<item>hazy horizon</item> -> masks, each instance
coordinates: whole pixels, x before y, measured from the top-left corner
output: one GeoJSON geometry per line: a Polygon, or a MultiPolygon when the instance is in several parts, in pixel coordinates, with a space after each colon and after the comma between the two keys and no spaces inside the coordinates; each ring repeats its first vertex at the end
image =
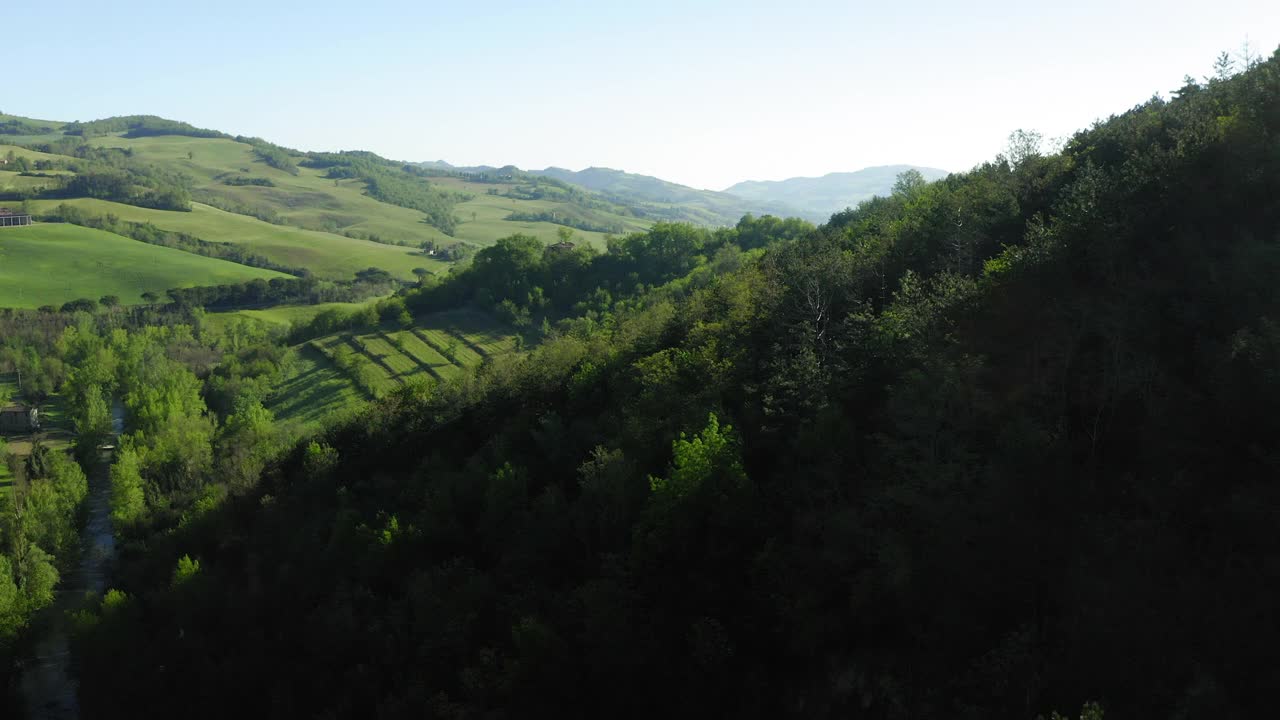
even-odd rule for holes
{"type": "MultiPolygon", "coordinates": [[[[783,180],[899,163],[963,171],[996,155],[1014,128],[1036,129],[1047,138],[1061,137],[1182,84],[1183,75],[1206,76],[1220,51],[1238,52],[1247,38],[1256,53],[1269,57],[1280,40],[1280,6],[1265,1],[1225,0],[1208,12],[1197,2],[1144,3],[1138,8],[1090,0],[1065,8],[1041,8],[1013,2],[915,4],[908,10],[866,3],[816,2],[783,10],[725,2],[657,3],[621,9],[561,2],[537,8],[497,2],[478,15],[463,8],[367,2],[356,11],[328,2],[290,8],[234,1],[172,15],[161,2],[126,2],[106,10],[78,0],[58,19],[58,33],[22,32],[6,39],[13,57],[39,57],[56,82],[27,85],[0,104],[3,112],[55,120],[83,120],[123,114],[155,114],[237,134],[260,136],[302,150],[364,149],[405,161],[444,160],[455,165],[515,165],[525,169],[609,167],[717,191],[744,180],[783,180]]],[[[43,11],[30,5],[7,13],[13,26],[39,28],[45,21],[43,11]]]]}

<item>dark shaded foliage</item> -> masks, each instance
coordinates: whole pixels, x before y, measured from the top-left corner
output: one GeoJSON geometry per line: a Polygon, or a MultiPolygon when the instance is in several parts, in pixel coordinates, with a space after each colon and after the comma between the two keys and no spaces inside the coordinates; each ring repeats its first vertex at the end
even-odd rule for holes
{"type": "MultiPolygon", "coordinates": [[[[79,639],[85,706],[100,716],[269,714],[338,717],[1031,717],[1095,700],[1117,717],[1251,718],[1269,714],[1280,671],[1274,648],[1280,599],[1280,536],[1276,536],[1280,363],[1280,153],[1280,55],[1236,77],[1186,87],[1077,134],[1060,154],[1021,153],[927,186],[909,182],[807,234],[771,224],[751,244],[768,244],[762,257],[704,272],[715,234],[666,225],[579,264],[669,280],[597,324],[575,323],[525,357],[488,364],[477,378],[446,386],[410,388],[288,455],[258,487],[124,555],[119,580],[128,597],[103,608],[79,639]]],[[[553,259],[519,236],[477,260],[449,292],[532,297],[553,259]]]]}

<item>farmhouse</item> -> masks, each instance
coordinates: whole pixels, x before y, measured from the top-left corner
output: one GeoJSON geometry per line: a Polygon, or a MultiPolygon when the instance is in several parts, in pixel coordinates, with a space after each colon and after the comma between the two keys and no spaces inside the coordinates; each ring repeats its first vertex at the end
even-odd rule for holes
{"type": "Polygon", "coordinates": [[[38,409],[21,405],[0,408],[0,433],[25,433],[37,431],[40,426],[38,409]]]}
{"type": "Polygon", "coordinates": [[[29,214],[15,212],[8,209],[0,207],[0,227],[21,226],[31,225],[32,219],[29,214]]]}

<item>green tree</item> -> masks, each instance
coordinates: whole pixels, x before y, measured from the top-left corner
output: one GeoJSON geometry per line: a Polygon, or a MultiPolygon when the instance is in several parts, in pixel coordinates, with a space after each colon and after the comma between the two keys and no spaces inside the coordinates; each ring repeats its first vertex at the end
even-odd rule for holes
{"type": "Polygon", "coordinates": [[[91,453],[109,437],[112,431],[112,418],[110,408],[103,394],[95,384],[83,389],[83,403],[74,409],[72,420],[77,434],[76,444],[82,458],[89,457],[91,453]]]}
{"type": "Polygon", "coordinates": [[[242,397],[237,400],[235,409],[222,428],[218,442],[218,463],[219,475],[234,491],[244,491],[256,484],[266,463],[277,451],[280,445],[280,436],[273,414],[255,398],[242,397]]]}
{"type": "Polygon", "coordinates": [[[132,525],[141,518],[146,509],[140,458],[130,444],[120,448],[110,469],[112,520],[117,529],[132,525]]]}

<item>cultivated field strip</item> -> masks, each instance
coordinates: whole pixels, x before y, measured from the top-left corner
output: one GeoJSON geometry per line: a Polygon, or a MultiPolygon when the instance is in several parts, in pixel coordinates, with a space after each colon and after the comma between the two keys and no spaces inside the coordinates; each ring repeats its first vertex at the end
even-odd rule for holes
{"type": "Polygon", "coordinates": [[[487,353],[475,351],[463,338],[443,330],[430,328],[414,329],[418,337],[448,361],[452,362],[461,366],[469,366],[479,364],[486,357],[487,353]]]}
{"type": "Polygon", "coordinates": [[[421,371],[420,365],[411,358],[405,355],[379,334],[360,335],[356,340],[362,347],[367,355],[387,368],[397,379],[406,378],[421,371]]]}
{"type": "Polygon", "coordinates": [[[364,352],[351,336],[336,335],[311,341],[310,345],[318,350],[354,379],[353,368],[341,360],[340,356],[346,353],[363,365],[357,372],[369,391],[386,392],[395,389],[400,383],[394,378],[394,374],[383,364],[377,361],[364,352]]]}
{"type": "Polygon", "coordinates": [[[405,353],[412,357],[438,379],[454,375],[459,371],[459,367],[449,361],[412,331],[401,331],[387,337],[399,343],[405,353]]]}
{"type": "Polygon", "coordinates": [[[390,346],[379,339],[379,344],[372,348],[368,346],[363,337],[347,336],[346,341],[351,348],[382,369],[393,383],[404,384],[404,380],[400,377],[400,373],[390,364],[382,349],[391,350],[390,346]]]}
{"type": "Polygon", "coordinates": [[[446,328],[449,333],[458,338],[474,351],[486,357],[510,352],[515,349],[514,336],[497,328],[490,319],[479,313],[469,310],[458,310],[441,313],[437,316],[439,320],[437,325],[446,328]]]}
{"type": "MultiPolygon", "coordinates": [[[[358,394],[377,399],[417,379],[430,377],[442,382],[453,379],[495,356],[515,352],[515,337],[507,327],[478,312],[456,311],[423,316],[416,327],[402,328],[389,325],[380,328],[342,332],[311,340],[306,344],[326,357],[353,388],[343,394],[339,386],[321,388],[325,391],[315,393],[315,403],[328,407],[335,398],[351,398],[358,394]]],[[[306,406],[291,406],[291,415],[305,421],[311,417],[306,406]]]]}

